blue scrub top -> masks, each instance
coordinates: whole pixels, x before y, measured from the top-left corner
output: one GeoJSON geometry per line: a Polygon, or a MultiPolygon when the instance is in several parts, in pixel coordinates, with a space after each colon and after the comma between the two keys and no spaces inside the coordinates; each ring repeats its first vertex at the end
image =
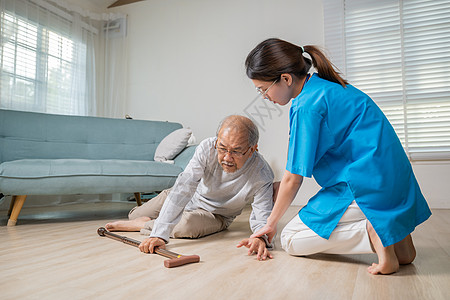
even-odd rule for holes
{"type": "Polygon", "coordinates": [[[431,212],[421,192],[410,163],[392,126],[379,108],[367,95],[350,85],[345,88],[338,84],[322,79],[315,73],[304,86],[302,91],[292,102],[290,110],[290,133],[288,157],[286,169],[292,173],[307,177],[313,176],[322,189],[308,201],[307,205],[299,211],[299,215],[302,221],[321,237],[328,239],[335,227],[350,204],[354,200],[371,223],[385,247],[399,242],[412,232],[416,226],[428,219],[431,212]]]}

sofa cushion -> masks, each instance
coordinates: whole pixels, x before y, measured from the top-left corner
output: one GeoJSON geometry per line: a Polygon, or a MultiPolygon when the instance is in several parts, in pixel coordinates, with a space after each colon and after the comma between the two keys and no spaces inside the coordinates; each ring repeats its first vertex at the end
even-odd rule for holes
{"type": "Polygon", "coordinates": [[[160,190],[171,187],[180,173],[184,170],[180,166],[151,161],[121,160],[50,159],[24,159],[0,164],[0,190],[5,194],[13,195],[18,194],[38,195],[49,194],[75,194],[141,192],[160,190]]]}
{"type": "Polygon", "coordinates": [[[192,129],[182,128],[172,132],[163,139],[160,143],[156,149],[154,159],[156,161],[162,162],[163,161],[171,160],[179,154],[187,145],[190,138],[192,134],[192,129]]]}
{"type": "Polygon", "coordinates": [[[87,159],[100,160],[104,159],[119,160],[153,160],[157,146],[168,134],[183,127],[179,123],[156,121],[133,120],[78,116],[56,115],[50,114],[27,112],[0,109],[0,162],[11,161],[23,159],[87,159]]]}

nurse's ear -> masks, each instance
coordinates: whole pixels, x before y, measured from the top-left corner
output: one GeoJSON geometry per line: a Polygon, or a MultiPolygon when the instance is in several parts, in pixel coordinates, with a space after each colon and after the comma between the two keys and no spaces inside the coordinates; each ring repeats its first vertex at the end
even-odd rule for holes
{"type": "Polygon", "coordinates": [[[287,73],[282,73],[284,74],[281,74],[280,78],[280,82],[281,82],[285,83],[289,88],[293,83],[293,78],[291,74],[287,73]]]}

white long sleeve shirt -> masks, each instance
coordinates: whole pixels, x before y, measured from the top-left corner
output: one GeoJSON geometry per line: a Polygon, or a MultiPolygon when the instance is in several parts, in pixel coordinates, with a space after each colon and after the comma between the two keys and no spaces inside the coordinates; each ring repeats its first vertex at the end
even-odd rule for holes
{"type": "Polygon", "coordinates": [[[200,208],[210,212],[224,217],[228,227],[236,217],[240,214],[247,203],[252,203],[252,210],[249,221],[252,232],[256,231],[265,225],[273,207],[273,183],[274,175],[269,165],[258,152],[254,152],[250,158],[246,161],[243,167],[232,173],[225,173],[218,161],[217,151],[214,146],[217,137],[212,137],[202,141],[197,147],[194,155],[184,171],[178,177],[160,212],[159,216],[155,221],[150,237],[158,237],[168,241],[173,228],[180,220],[184,210],[189,211],[200,208]]]}

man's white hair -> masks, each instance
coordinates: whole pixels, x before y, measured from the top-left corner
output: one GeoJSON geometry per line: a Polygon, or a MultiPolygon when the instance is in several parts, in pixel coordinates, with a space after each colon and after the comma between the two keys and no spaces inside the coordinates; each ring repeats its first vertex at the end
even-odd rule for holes
{"type": "Polygon", "coordinates": [[[257,144],[259,139],[259,132],[257,126],[248,118],[244,116],[238,115],[230,115],[223,119],[220,123],[216,132],[216,136],[218,137],[220,133],[223,129],[235,129],[239,131],[242,131],[246,133],[248,137],[248,145],[251,147],[257,144]]]}

